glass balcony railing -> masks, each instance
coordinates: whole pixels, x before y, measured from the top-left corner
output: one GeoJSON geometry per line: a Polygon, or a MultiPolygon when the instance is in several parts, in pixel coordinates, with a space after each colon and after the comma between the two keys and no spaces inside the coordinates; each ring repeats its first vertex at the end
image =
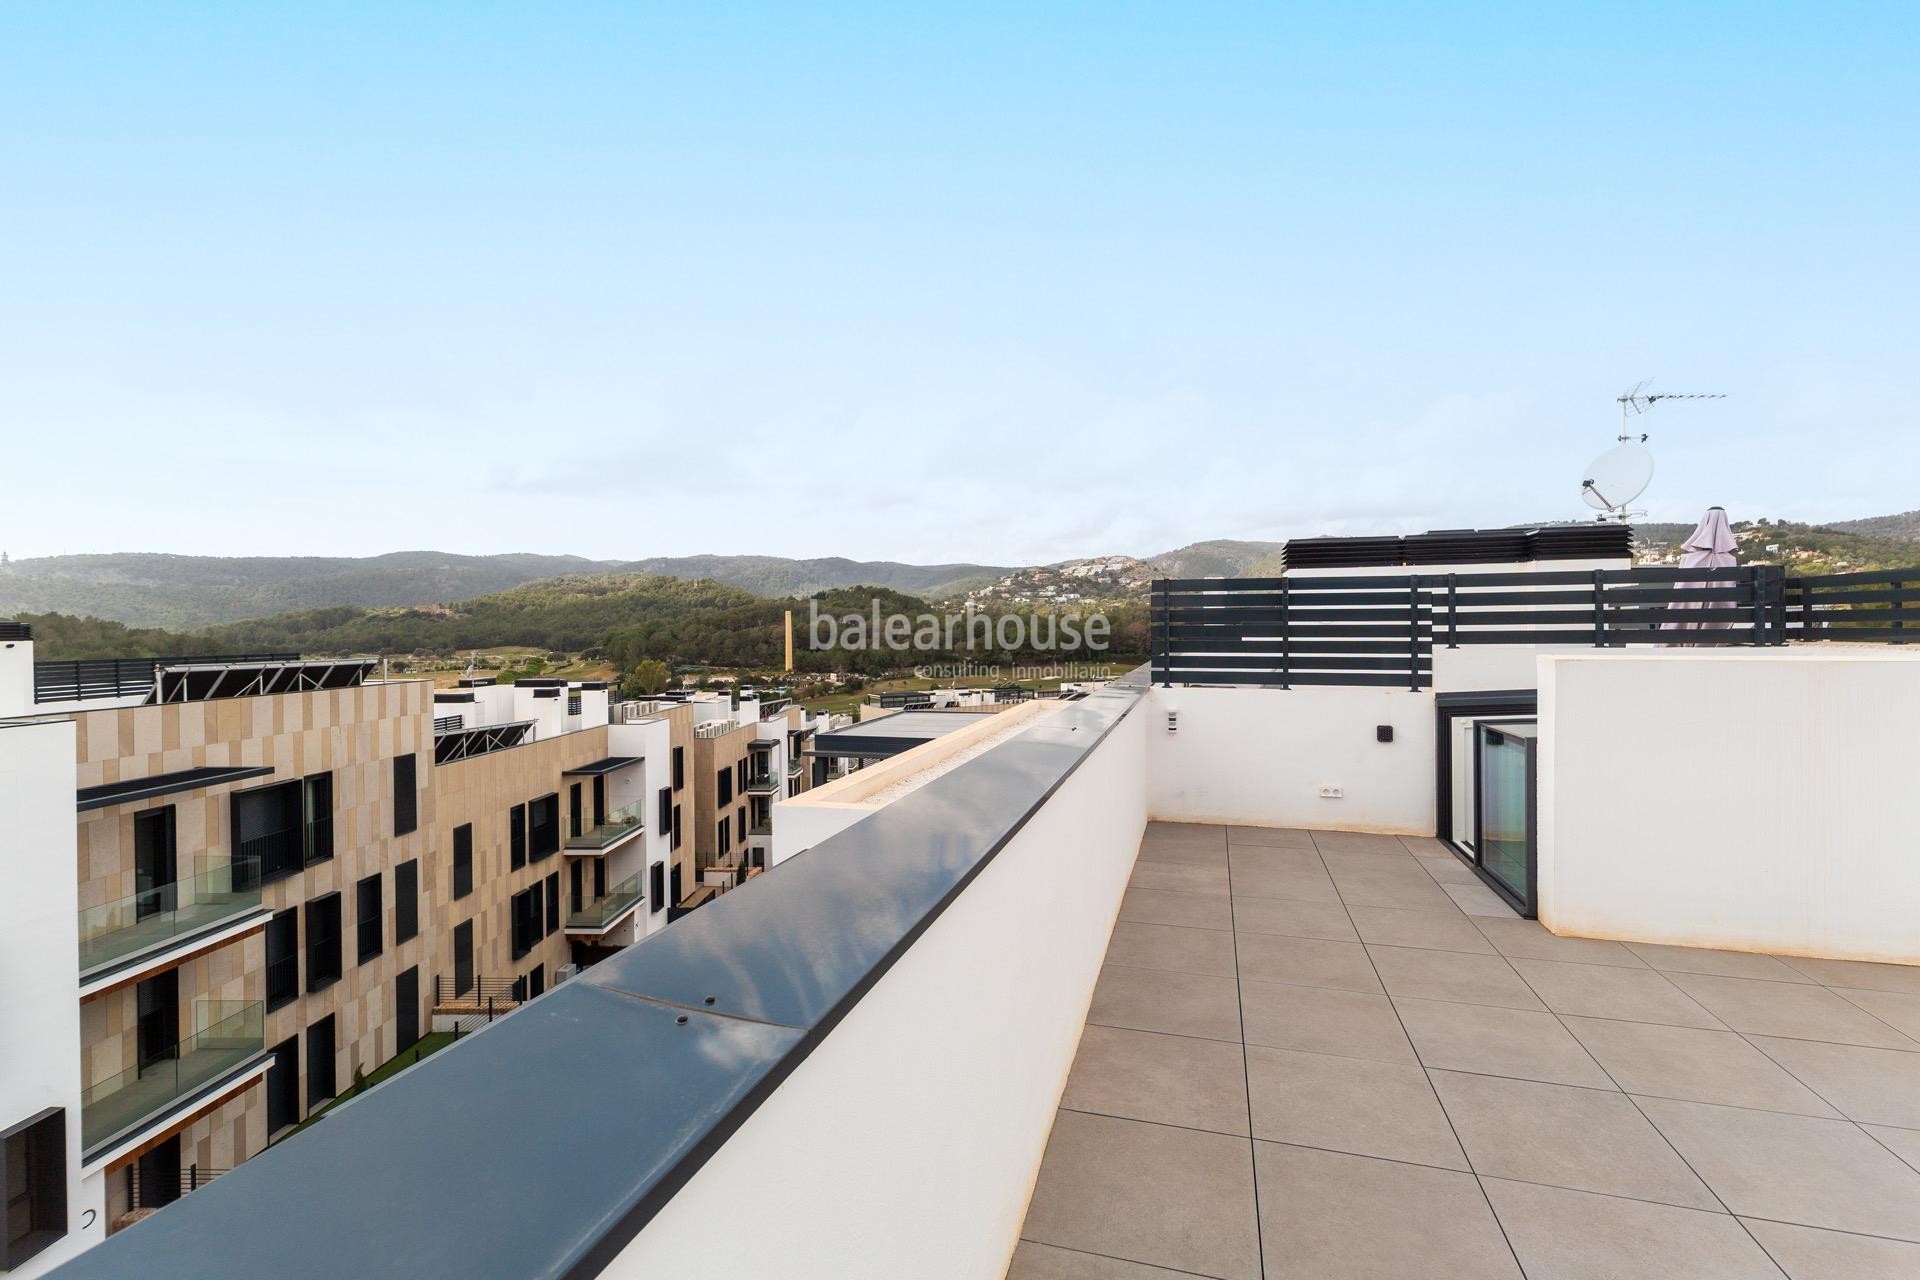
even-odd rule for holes
{"type": "Polygon", "coordinates": [[[607,813],[604,821],[590,826],[570,837],[565,844],[568,850],[597,850],[604,849],[643,829],[644,802],[636,802],[607,813]]]}
{"type": "Polygon", "coordinates": [[[639,901],[642,895],[642,878],[640,872],[616,885],[604,896],[568,914],[565,927],[573,929],[605,929],[639,901]]]}
{"type": "Polygon", "coordinates": [[[197,1018],[203,1029],[173,1045],[153,1061],[111,1077],[85,1089],[81,1097],[83,1148],[91,1149],[137,1128],[144,1120],[166,1111],[176,1102],[264,1052],[264,1007],[260,1002],[208,1001],[196,1005],[197,1018]]]}
{"type": "Polygon", "coordinates": [[[132,954],[159,947],[173,939],[188,937],[261,906],[261,895],[256,876],[249,887],[235,887],[234,867],[225,858],[197,858],[195,875],[78,912],[79,936],[78,970],[83,974],[108,966],[132,954]]]}
{"type": "Polygon", "coordinates": [[[779,780],[770,773],[752,774],[748,779],[746,788],[749,794],[767,794],[776,791],[779,786],[779,780]]]}

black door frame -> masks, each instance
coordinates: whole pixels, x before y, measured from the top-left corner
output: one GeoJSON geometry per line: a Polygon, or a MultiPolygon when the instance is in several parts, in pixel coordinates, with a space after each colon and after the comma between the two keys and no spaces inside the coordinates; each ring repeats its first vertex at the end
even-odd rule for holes
{"type": "Polygon", "coordinates": [[[1436,837],[1476,874],[1479,879],[1526,918],[1535,918],[1537,902],[1520,899],[1479,865],[1477,852],[1464,849],[1452,839],[1452,744],[1453,720],[1463,716],[1473,719],[1537,716],[1538,694],[1535,688],[1441,693],[1435,695],[1436,755],[1436,837]]]}

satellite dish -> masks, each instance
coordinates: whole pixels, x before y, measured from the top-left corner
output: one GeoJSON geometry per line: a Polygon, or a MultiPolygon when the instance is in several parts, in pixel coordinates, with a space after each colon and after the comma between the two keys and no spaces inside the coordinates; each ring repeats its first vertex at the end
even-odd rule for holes
{"type": "Polygon", "coordinates": [[[1621,512],[1645,491],[1653,477],[1654,465],[1651,454],[1639,442],[1620,443],[1601,454],[1587,467],[1582,487],[1582,497],[1588,506],[1604,512],[1621,512]]]}

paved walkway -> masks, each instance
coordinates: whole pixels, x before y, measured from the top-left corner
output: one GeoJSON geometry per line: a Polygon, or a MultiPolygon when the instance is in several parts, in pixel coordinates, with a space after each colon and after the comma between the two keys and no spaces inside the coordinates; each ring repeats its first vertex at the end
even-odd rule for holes
{"type": "Polygon", "coordinates": [[[1436,1280],[1453,1277],[1871,1280],[1920,1274],[1920,969],[1558,938],[1513,914],[1438,842],[1371,835],[1154,823],[1144,838],[1008,1280],[1170,1280],[1174,1277],[1436,1280]]]}

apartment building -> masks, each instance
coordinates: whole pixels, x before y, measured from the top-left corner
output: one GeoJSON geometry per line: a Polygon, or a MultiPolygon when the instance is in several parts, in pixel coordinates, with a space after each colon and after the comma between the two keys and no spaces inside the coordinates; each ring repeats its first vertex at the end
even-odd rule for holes
{"type": "Polygon", "coordinates": [[[693,726],[690,708],[610,707],[605,685],[542,679],[507,687],[476,680],[437,694],[427,680],[376,680],[371,660],[306,661],[292,655],[135,662],[35,662],[28,628],[0,623],[1,924],[9,983],[0,1012],[0,1133],[8,1134],[9,1239],[0,1270],[26,1276],[176,1200],[262,1151],[435,1028],[512,1008],[666,923],[692,860],[678,833],[693,726]]]}

